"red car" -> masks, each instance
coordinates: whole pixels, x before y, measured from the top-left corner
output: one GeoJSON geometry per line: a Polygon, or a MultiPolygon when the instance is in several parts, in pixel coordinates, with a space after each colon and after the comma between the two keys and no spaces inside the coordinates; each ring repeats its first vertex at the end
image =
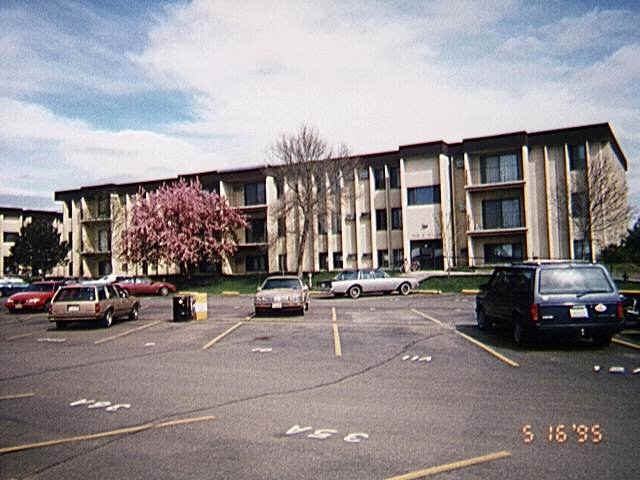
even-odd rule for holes
{"type": "Polygon", "coordinates": [[[5,301],[4,306],[12,313],[27,310],[34,311],[47,309],[53,296],[58,289],[65,282],[51,281],[42,281],[31,284],[27,290],[12,295],[5,301]]]}
{"type": "Polygon", "coordinates": [[[117,285],[130,294],[135,296],[150,295],[157,295],[166,296],[171,292],[176,292],[176,286],[168,282],[154,281],[147,277],[126,277],[117,280],[116,285],[117,285]]]}

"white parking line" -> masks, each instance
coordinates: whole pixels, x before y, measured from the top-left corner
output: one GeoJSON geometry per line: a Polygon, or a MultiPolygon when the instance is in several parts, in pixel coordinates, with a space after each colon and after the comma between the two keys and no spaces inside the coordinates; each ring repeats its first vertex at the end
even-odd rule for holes
{"type": "Polygon", "coordinates": [[[150,324],[145,325],[132,329],[126,331],[119,334],[104,338],[100,340],[95,341],[94,344],[99,344],[107,342],[136,332],[144,329],[149,328],[158,324],[162,321],[157,321],[150,324]]]}
{"type": "Polygon", "coordinates": [[[337,317],[335,307],[332,307],[332,323],[334,342],[334,346],[335,356],[340,357],[342,356],[342,352],[341,345],[340,336],[337,323],[337,317]]]}
{"type": "Polygon", "coordinates": [[[35,396],[35,393],[26,393],[22,394],[16,394],[10,395],[0,396],[0,400],[8,400],[25,398],[29,398],[35,396]]]}
{"type": "Polygon", "coordinates": [[[202,347],[202,350],[205,350],[209,348],[216,343],[243,325],[244,322],[241,321],[236,324],[219,335],[209,342],[202,347]]]}
{"type": "Polygon", "coordinates": [[[469,459],[454,462],[447,464],[412,472],[402,475],[387,478],[386,480],[412,480],[419,479],[424,477],[454,470],[492,461],[512,456],[507,450],[495,453],[469,459]]]}

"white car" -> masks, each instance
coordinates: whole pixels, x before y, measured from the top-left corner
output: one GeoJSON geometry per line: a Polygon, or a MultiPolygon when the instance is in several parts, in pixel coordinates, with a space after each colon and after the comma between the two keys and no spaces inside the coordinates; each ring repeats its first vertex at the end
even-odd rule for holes
{"type": "Polygon", "coordinates": [[[346,270],[337,275],[330,283],[330,292],[337,296],[348,295],[352,298],[355,299],[366,293],[384,293],[397,292],[403,295],[408,295],[412,289],[416,289],[419,285],[419,281],[414,278],[402,276],[392,277],[382,270],[362,269],[364,270],[346,270]]]}

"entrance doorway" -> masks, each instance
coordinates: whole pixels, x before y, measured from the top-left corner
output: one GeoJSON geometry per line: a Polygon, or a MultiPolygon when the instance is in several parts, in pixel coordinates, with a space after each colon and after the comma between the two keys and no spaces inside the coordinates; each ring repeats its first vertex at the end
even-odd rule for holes
{"type": "Polygon", "coordinates": [[[442,240],[418,240],[410,242],[411,260],[411,270],[443,270],[444,268],[442,240]]]}

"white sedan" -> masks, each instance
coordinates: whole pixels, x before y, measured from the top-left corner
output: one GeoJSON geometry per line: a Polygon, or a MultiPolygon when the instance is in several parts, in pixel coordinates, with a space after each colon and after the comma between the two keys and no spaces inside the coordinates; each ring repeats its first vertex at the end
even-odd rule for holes
{"type": "Polygon", "coordinates": [[[337,296],[348,295],[354,299],[358,298],[364,293],[384,293],[397,292],[403,295],[408,295],[412,289],[418,288],[419,282],[417,279],[403,276],[393,277],[384,272],[386,271],[365,269],[366,270],[346,270],[337,275],[330,283],[330,292],[337,296]]]}

